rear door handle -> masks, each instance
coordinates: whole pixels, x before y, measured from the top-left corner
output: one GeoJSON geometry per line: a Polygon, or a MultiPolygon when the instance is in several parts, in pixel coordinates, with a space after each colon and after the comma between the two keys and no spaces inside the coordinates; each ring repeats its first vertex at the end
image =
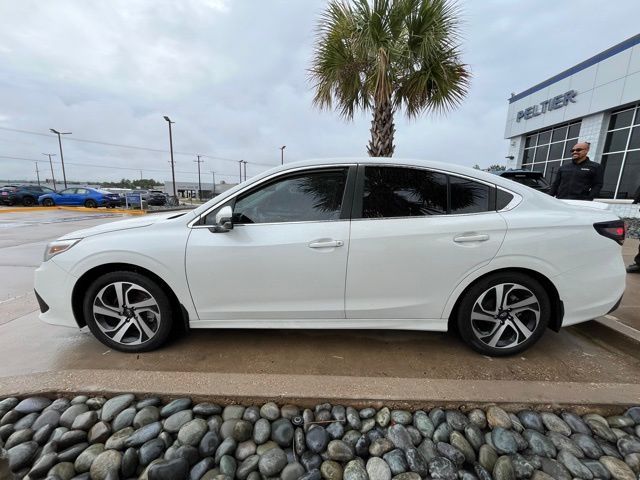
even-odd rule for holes
{"type": "Polygon", "coordinates": [[[326,241],[315,241],[308,244],[308,247],[313,248],[331,248],[340,247],[344,245],[343,241],[339,240],[330,240],[326,241]]]}
{"type": "Polygon", "coordinates": [[[480,242],[489,240],[489,235],[485,234],[465,234],[454,237],[454,242],[459,243],[476,242],[480,242]]]}

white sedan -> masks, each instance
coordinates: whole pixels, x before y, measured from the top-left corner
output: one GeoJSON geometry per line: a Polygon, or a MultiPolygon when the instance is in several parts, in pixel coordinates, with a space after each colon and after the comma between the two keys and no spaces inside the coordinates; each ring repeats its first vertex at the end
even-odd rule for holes
{"type": "Polygon", "coordinates": [[[299,162],[275,168],[233,188],[193,211],[153,215],[106,224],[66,235],[47,246],[44,259],[34,278],[43,322],[90,329],[99,340],[111,348],[128,352],[147,351],[161,346],[172,333],[172,324],[182,321],[187,328],[270,328],[395,329],[441,331],[455,328],[472,348],[487,355],[510,355],[530,347],[549,329],[555,330],[604,315],[616,308],[625,289],[625,270],[620,248],[625,236],[624,223],[613,214],[589,202],[566,203],[499,176],[464,167],[426,161],[364,158],[299,162]]]}

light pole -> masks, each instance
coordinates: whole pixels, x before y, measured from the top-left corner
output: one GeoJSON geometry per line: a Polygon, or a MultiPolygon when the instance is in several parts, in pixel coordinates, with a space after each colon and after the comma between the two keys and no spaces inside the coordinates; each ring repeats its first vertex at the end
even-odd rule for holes
{"type": "Polygon", "coordinates": [[[249,162],[242,160],[242,162],[244,166],[244,181],[248,180],[247,179],[246,168],[246,164],[249,162]]]}
{"type": "Polygon", "coordinates": [[[280,147],[281,153],[281,165],[283,165],[284,161],[284,150],[286,147],[286,145],[282,145],[284,146],[280,147]]]}
{"type": "Polygon", "coordinates": [[[36,163],[35,167],[36,165],[37,182],[39,187],[41,185],[40,182],[38,166],[38,162],[34,162],[36,163]]]}
{"type": "Polygon", "coordinates": [[[168,123],[169,128],[170,146],[171,165],[172,173],[173,196],[177,199],[176,186],[175,180],[174,159],[172,139],[172,129],[171,125],[176,122],[172,122],[169,117],[165,115],[164,118],[168,123]]]}
{"type": "Polygon", "coordinates": [[[42,153],[42,155],[48,156],[50,164],[52,177],[53,182],[54,190],[57,190],[56,185],[54,171],[53,169],[51,157],[56,155],[54,154],[42,153]]]}
{"type": "Polygon", "coordinates": [[[243,160],[239,160],[239,183],[242,183],[242,164],[243,160]]]}
{"type": "Polygon", "coordinates": [[[212,175],[212,198],[216,197],[215,196],[215,171],[211,171],[212,175]]]}
{"type": "Polygon", "coordinates": [[[50,131],[58,136],[60,153],[61,157],[61,161],[63,173],[63,177],[65,189],[67,188],[66,174],[64,164],[63,152],[62,148],[61,139],[61,135],[69,135],[73,133],[71,132],[61,132],[56,130],[50,127],[50,131]]]}
{"type": "Polygon", "coordinates": [[[198,164],[198,184],[199,188],[198,189],[198,199],[202,201],[201,194],[202,196],[201,177],[200,168],[200,164],[205,162],[201,160],[201,155],[197,155],[197,160],[193,161],[198,164]]]}

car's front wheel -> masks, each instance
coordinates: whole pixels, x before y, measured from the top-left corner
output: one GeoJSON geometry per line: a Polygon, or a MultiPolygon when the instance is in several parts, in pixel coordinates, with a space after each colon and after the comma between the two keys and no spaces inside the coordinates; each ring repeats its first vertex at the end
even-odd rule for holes
{"type": "Polygon", "coordinates": [[[157,283],[138,273],[126,271],[118,271],[105,274],[94,281],[89,287],[84,298],[83,310],[87,326],[100,341],[111,348],[126,352],[141,352],[156,349],[166,341],[171,331],[173,313],[170,302],[165,292],[157,283]]]}
{"type": "Polygon", "coordinates": [[[42,202],[44,206],[49,207],[51,207],[55,205],[55,203],[53,199],[49,198],[45,198],[42,202]]]}
{"type": "Polygon", "coordinates": [[[528,348],[540,339],[548,325],[551,314],[551,304],[549,295],[545,289],[536,279],[519,272],[505,272],[487,276],[479,281],[466,291],[458,309],[457,323],[458,329],[463,338],[472,348],[481,353],[493,356],[504,356],[518,353],[528,348]]]}

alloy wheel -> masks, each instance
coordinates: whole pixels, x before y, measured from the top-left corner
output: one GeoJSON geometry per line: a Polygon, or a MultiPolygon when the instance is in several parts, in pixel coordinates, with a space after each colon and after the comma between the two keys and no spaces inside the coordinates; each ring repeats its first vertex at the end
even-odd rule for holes
{"type": "Polygon", "coordinates": [[[531,290],[522,285],[515,283],[501,283],[491,287],[483,292],[476,301],[471,311],[471,326],[473,333],[480,342],[492,348],[507,349],[515,347],[522,344],[532,336],[540,323],[540,315],[541,309],[539,300],[531,290]]]}
{"type": "Polygon", "coordinates": [[[161,324],[160,305],[150,292],[141,286],[131,282],[112,282],[104,287],[96,294],[92,306],[93,317],[98,328],[109,338],[113,341],[123,345],[139,345],[147,342],[157,334],[161,324]]]}

